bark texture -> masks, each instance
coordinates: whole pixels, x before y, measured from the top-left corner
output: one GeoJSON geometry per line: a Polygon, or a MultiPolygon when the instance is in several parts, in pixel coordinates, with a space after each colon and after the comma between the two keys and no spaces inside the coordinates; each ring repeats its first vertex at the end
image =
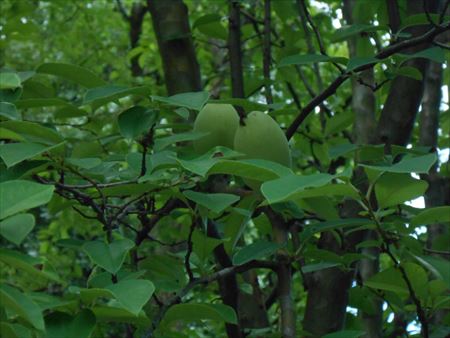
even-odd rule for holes
{"type": "Polygon", "coordinates": [[[196,56],[189,23],[188,12],[187,6],[180,0],[149,0],[147,1],[152,17],[153,25],[159,48],[162,60],[167,91],[170,96],[179,93],[193,91],[200,91],[202,88],[201,82],[200,69],[196,56]]]}

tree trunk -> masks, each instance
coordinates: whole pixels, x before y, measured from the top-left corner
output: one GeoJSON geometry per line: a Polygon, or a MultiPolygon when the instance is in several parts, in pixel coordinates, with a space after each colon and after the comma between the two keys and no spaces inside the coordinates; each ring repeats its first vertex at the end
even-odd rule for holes
{"type": "Polygon", "coordinates": [[[202,88],[201,82],[200,69],[196,56],[190,29],[187,6],[180,0],[149,0],[147,1],[152,17],[153,25],[159,48],[162,60],[167,91],[170,96],[178,93],[194,91],[200,91],[202,88]]]}
{"type": "MultiPolygon", "coordinates": [[[[137,47],[142,31],[143,18],[148,9],[139,3],[133,3],[131,10],[130,16],[129,17],[130,29],[129,33],[130,41],[131,48],[133,49],[137,47]]],[[[134,55],[131,60],[131,67],[132,75],[135,77],[143,75],[143,70],[139,63],[139,55],[134,55]]]]}

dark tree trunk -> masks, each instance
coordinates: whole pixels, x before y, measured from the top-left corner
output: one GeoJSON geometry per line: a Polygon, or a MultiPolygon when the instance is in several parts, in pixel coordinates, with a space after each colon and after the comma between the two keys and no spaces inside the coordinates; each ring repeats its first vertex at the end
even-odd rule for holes
{"type": "Polygon", "coordinates": [[[162,60],[167,91],[170,96],[178,93],[194,91],[200,91],[202,88],[201,82],[200,69],[196,56],[190,29],[187,6],[180,0],[149,0],[147,1],[152,17],[153,25],[159,48],[162,60]]]}
{"type": "MultiPolygon", "coordinates": [[[[131,48],[133,49],[137,47],[142,31],[143,19],[148,8],[139,3],[133,3],[131,11],[129,18],[130,28],[129,35],[131,48]]],[[[134,55],[131,60],[131,67],[132,75],[136,77],[143,75],[143,70],[139,63],[139,55],[134,55]]]]}

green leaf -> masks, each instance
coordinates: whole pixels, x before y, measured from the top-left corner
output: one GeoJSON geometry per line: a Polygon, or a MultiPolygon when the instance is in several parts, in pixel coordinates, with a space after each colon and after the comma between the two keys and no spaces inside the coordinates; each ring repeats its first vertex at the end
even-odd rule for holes
{"type": "Polygon", "coordinates": [[[446,59],[445,53],[443,49],[439,47],[432,47],[413,54],[399,54],[402,56],[409,60],[409,59],[418,58],[423,58],[428,59],[437,63],[445,63],[446,59]]]}
{"type": "Polygon", "coordinates": [[[10,120],[20,120],[21,118],[20,114],[17,112],[16,107],[14,104],[6,102],[0,102],[0,116],[2,116],[10,120]]]}
{"type": "Polygon", "coordinates": [[[5,219],[0,222],[0,234],[5,238],[11,242],[18,245],[22,242],[35,226],[35,219],[33,215],[28,213],[23,214],[17,214],[5,219]]]}
{"type": "Polygon", "coordinates": [[[98,321],[101,322],[122,323],[121,322],[135,325],[148,327],[151,323],[150,321],[143,311],[137,316],[124,309],[119,307],[107,306],[97,306],[92,308],[92,312],[93,311],[98,321]]]}
{"type": "Polygon", "coordinates": [[[375,64],[381,61],[381,60],[374,57],[354,57],[350,59],[347,64],[347,71],[352,71],[361,66],[372,64],[375,64]]]}
{"type": "Polygon", "coordinates": [[[26,210],[48,203],[53,195],[54,187],[52,186],[39,184],[34,182],[21,180],[14,180],[0,183],[0,191],[1,195],[0,202],[0,220],[20,212],[26,210]]]}
{"type": "Polygon", "coordinates": [[[45,326],[44,321],[41,310],[37,304],[32,301],[29,297],[15,288],[5,284],[0,284],[0,289],[1,299],[2,305],[9,309],[13,311],[31,325],[38,330],[43,331],[45,330],[45,326]]]}
{"type": "Polygon", "coordinates": [[[405,156],[401,161],[391,165],[372,165],[360,164],[360,166],[373,169],[378,171],[382,171],[394,173],[428,173],[433,164],[437,161],[437,155],[433,153],[425,155],[413,157],[409,156],[405,156]]]}
{"type": "Polygon", "coordinates": [[[274,162],[263,160],[252,159],[250,160],[221,160],[215,163],[207,172],[208,175],[217,174],[226,174],[239,176],[244,178],[248,178],[260,181],[266,181],[276,179],[282,176],[291,175],[292,171],[288,168],[284,166],[274,162]]]}
{"type": "Polygon", "coordinates": [[[109,244],[103,242],[97,241],[86,242],[83,246],[84,251],[86,252],[92,261],[92,262],[101,267],[112,274],[116,274],[120,269],[130,249],[134,247],[134,242],[128,239],[122,239],[113,242],[109,244]]]}
{"type": "Polygon", "coordinates": [[[275,253],[279,249],[284,245],[277,244],[277,243],[260,240],[244,247],[234,254],[233,259],[233,265],[241,265],[254,260],[269,256],[275,253]]]}
{"type": "Polygon", "coordinates": [[[406,201],[414,199],[423,195],[428,187],[428,183],[422,180],[413,179],[409,174],[384,173],[375,185],[375,193],[378,203],[380,209],[400,204],[406,201]]]}
{"type": "Polygon", "coordinates": [[[16,73],[10,72],[0,72],[0,89],[13,89],[17,88],[21,86],[21,82],[20,78],[16,73]]]}
{"type": "Polygon", "coordinates": [[[125,138],[134,139],[138,137],[142,134],[149,131],[152,126],[155,122],[157,117],[155,111],[141,106],[135,106],[126,110],[119,115],[118,119],[118,123],[120,132],[125,138]]]}
{"type": "Polygon", "coordinates": [[[184,269],[184,265],[181,259],[167,255],[157,254],[152,254],[139,262],[139,269],[146,269],[146,278],[151,280],[154,284],[157,290],[161,291],[172,292],[179,290],[185,285],[187,278],[184,269]]]}
{"type": "Polygon", "coordinates": [[[257,110],[258,111],[263,111],[267,110],[268,106],[268,105],[256,102],[251,101],[247,99],[239,98],[230,98],[226,99],[210,100],[207,102],[212,103],[223,103],[230,104],[238,106],[241,106],[245,111],[249,112],[257,110]]]}
{"type": "Polygon", "coordinates": [[[147,280],[137,279],[133,280],[123,280],[115,284],[110,285],[105,288],[110,291],[122,306],[127,310],[137,316],[142,309],[144,305],[148,302],[155,290],[154,284],[147,280]]]}
{"type": "Polygon", "coordinates": [[[42,74],[54,75],[63,78],[81,85],[87,88],[90,88],[102,86],[106,84],[106,82],[100,78],[93,72],[85,68],[81,67],[77,65],[62,63],[44,63],[37,68],[35,72],[42,74]]]}
{"type": "Polygon", "coordinates": [[[102,160],[99,158],[93,157],[95,158],[67,158],[66,157],[65,162],[74,166],[85,169],[91,169],[102,164],[102,160]]]}
{"type": "Polygon", "coordinates": [[[421,81],[422,79],[422,74],[417,68],[409,66],[403,66],[395,71],[395,75],[400,76],[404,76],[409,77],[416,80],[421,81]]]}
{"type": "Polygon", "coordinates": [[[167,137],[159,138],[155,139],[155,143],[154,147],[156,151],[160,151],[178,142],[184,142],[199,139],[208,134],[209,133],[199,132],[188,132],[184,133],[180,133],[172,135],[167,137]]]}
{"type": "Polygon", "coordinates": [[[15,105],[20,109],[34,108],[47,107],[70,106],[71,106],[67,101],[57,98],[32,98],[30,99],[23,99],[15,102],[15,105]]]}
{"type": "Polygon", "coordinates": [[[85,94],[83,101],[83,104],[93,104],[97,107],[101,106],[105,104],[130,95],[135,95],[146,96],[150,94],[150,89],[148,86],[134,87],[132,88],[124,86],[114,85],[105,85],[107,86],[98,87],[89,89],[85,94]]]}
{"type": "Polygon", "coordinates": [[[42,143],[48,145],[52,145],[60,143],[64,141],[64,139],[56,130],[42,126],[41,124],[32,122],[24,121],[5,121],[0,123],[0,127],[16,132],[30,142],[42,143]]]}
{"type": "Polygon", "coordinates": [[[394,267],[390,267],[372,276],[366,281],[365,280],[364,285],[371,288],[394,292],[403,295],[408,295],[409,291],[400,271],[394,267]]]}
{"type": "Polygon", "coordinates": [[[439,207],[429,208],[421,212],[411,220],[411,225],[416,226],[432,224],[445,223],[450,222],[450,206],[443,206],[439,207]]]}
{"type": "Polygon", "coordinates": [[[316,271],[318,271],[342,265],[341,263],[331,262],[321,262],[319,263],[308,264],[306,265],[301,267],[303,273],[310,273],[316,271]]]}
{"type": "Polygon", "coordinates": [[[313,63],[324,62],[338,62],[342,63],[346,61],[346,58],[340,57],[332,57],[324,55],[318,54],[306,54],[302,55],[293,55],[282,58],[279,63],[278,67],[290,66],[291,65],[308,65],[313,63]]]}
{"type": "Polygon", "coordinates": [[[306,225],[300,236],[302,242],[309,240],[314,234],[326,231],[343,228],[351,226],[355,227],[364,225],[373,224],[373,221],[363,218],[350,218],[346,219],[344,218],[342,219],[315,223],[306,225]]]}
{"type": "Polygon", "coordinates": [[[209,92],[203,91],[199,92],[192,92],[177,94],[169,97],[153,96],[152,97],[153,100],[163,102],[174,106],[185,107],[189,109],[197,110],[197,111],[201,110],[208,100],[210,96],[209,92]]]}
{"type": "Polygon", "coordinates": [[[337,42],[348,39],[349,38],[364,32],[374,32],[378,30],[388,30],[388,27],[382,26],[376,26],[365,24],[352,24],[354,25],[344,26],[343,27],[338,29],[332,37],[331,41],[333,42],[337,42]]]}
{"type": "Polygon", "coordinates": [[[52,313],[45,317],[46,327],[46,338],[55,338],[68,337],[68,334],[76,333],[76,338],[89,338],[94,330],[96,323],[96,318],[93,312],[87,308],[79,312],[76,316],[72,316],[66,313],[58,312],[52,313]]]}
{"type": "Polygon", "coordinates": [[[211,37],[217,39],[227,40],[228,34],[226,29],[221,23],[221,15],[217,14],[206,14],[197,19],[194,23],[193,29],[197,28],[201,32],[206,35],[211,37]]]}
{"type": "Polygon", "coordinates": [[[319,174],[307,175],[303,176],[297,175],[290,175],[266,182],[261,187],[261,192],[270,204],[287,200],[293,197],[297,193],[309,187],[315,187],[322,186],[330,182],[335,177],[328,174],[317,173],[319,174]]]}
{"type": "Polygon", "coordinates": [[[192,201],[209,209],[217,213],[221,213],[223,211],[228,207],[239,200],[240,198],[239,196],[231,194],[219,193],[204,193],[189,190],[182,192],[186,197],[192,201]]]}
{"type": "Polygon", "coordinates": [[[175,321],[181,320],[189,322],[204,320],[214,320],[233,324],[237,324],[237,316],[233,309],[229,306],[221,304],[197,303],[192,303],[188,304],[177,304],[169,308],[165,315],[163,321],[165,325],[175,321]]]}
{"type": "Polygon", "coordinates": [[[58,147],[63,144],[51,146],[47,146],[35,143],[24,142],[22,143],[9,143],[0,145],[0,156],[8,168],[13,166],[26,160],[31,159],[46,152],[48,152],[58,147]]]}
{"type": "Polygon", "coordinates": [[[51,280],[61,284],[61,281],[56,274],[49,271],[43,270],[41,268],[44,262],[40,259],[24,254],[14,250],[4,249],[0,249],[0,261],[18,270],[26,273],[26,277],[34,280],[39,279],[51,280]]]}
{"type": "Polygon", "coordinates": [[[4,337],[13,338],[32,338],[31,332],[30,329],[29,329],[22,325],[18,324],[13,324],[4,322],[0,322],[0,331],[4,337]]]}
{"type": "Polygon", "coordinates": [[[450,262],[439,257],[427,256],[419,256],[413,255],[418,261],[421,264],[427,269],[436,277],[442,280],[446,283],[448,288],[450,289],[450,262]]]}
{"type": "Polygon", "coordinates": [[[361,337],[365,335],[365,333],[364,331],[352,330],[341,330],[343,331],[338,331],[324,335],[322,338],[357,338],[361,337]]]}

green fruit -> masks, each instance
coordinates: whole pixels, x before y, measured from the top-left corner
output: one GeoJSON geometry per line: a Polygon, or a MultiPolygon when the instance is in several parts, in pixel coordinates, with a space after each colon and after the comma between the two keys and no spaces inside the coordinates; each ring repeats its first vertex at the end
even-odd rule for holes
{"type": "Polygon", "coordinates": [[[232,149],[233,147],[235,133],[239,125],[239,115],[231,104],[207,104],[199,113],[194,123],[194,132],[208,132],[209,134],[197,140],[193,141],[194,149],[199,153],[204,153],[216,146],[223,146],[232,149]]]}
{"type": "Polygon", "coordinates": [[[246,125],[240,125],[236,132],[234,142],[234,149],[239,152],[246,154],[250,158],[269,160],[283,165],[289,167],[291,166],[291,157],[288,142],[284,133],[275,120],[263,112],[255,111],[249,114],[244,121],[246,125]]]}

